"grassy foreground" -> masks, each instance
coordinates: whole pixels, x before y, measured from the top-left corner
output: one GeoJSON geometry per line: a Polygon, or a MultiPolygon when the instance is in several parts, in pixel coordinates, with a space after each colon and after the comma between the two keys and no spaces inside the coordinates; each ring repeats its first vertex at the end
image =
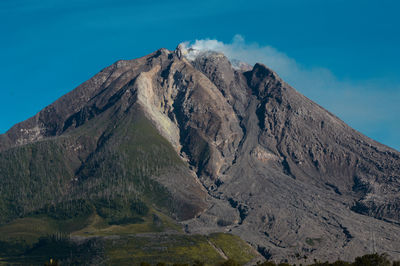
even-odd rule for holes
{"type": "Polygon", "coordinates": [[[156,264],[161,261],[170,264],[179,264],[201,262],[205,265],[214,265],[222,263],[228,258],[243,264],[253,259],[256,255],[255,251],[246,243],[237,236],[221,233],[212,234],[207,236],[201,235],[188,235],[182,232],[181,227],[170,218],[152,208],[139,222],[124,224],[110,224],[108,220],[96,214],[84,218],[61,221],[47,217],[29,217],[15,220],[8,224],[0,226],[0,265],[42,265],[52,259],[63,265],[80,265],[84,264],[107,265],[138,265],[142,262],[156,264]]]}

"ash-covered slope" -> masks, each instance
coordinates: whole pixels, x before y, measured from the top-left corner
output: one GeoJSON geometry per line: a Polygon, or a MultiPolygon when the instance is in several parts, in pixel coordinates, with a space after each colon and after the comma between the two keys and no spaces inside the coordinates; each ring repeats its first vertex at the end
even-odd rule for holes
{"type": "Polygon", "coordinates": [[[222,173],[210,191],[214,197],[229,201],[236,212],[229,213],[216,207],[189,222],[189,230],[196,232],[208,231],[212,223],[216,220],[231,231],[258,245],[259,251],[267,257],[294,258],[305,255],[334,260],[338,258],[351,259],[357,254],[372,252],[387,252],[398,258],[400,229],[399,224],[400,153],[374,141],[352,129],[335,116],[297,92],[282,80],[271,70],[260,64],[256,64],[252,70],[243,73],[248,86],[228,79],[235,71],[227,67],[226,58],[216,55],[195,59],[194,65],[209,77],[223,91],[228,87],[230,92],[223,92],[227,99],[237,99],[230,101],[233,106],[243,106],[239,103],[245,103],[245,112],[241,112],[241,107],[235,108],[245,133],[236,154],[236,158],[230,167],[222,173]],[[247,88],[246,100],[239,100],[243,96],[241,88],[247,88]]]}
{"type": "Polygon", "coordinates": [[[227,231],[237,234],[257,248],[265,257],[288,258],[295,261],[302,257],[328,259],[351,259],[358,255],[371,252],[386,252],[398,259],[400,248],[400,203],[399,199],[400,153],[368,138],[349,127],[338,118],[300,94],[283,81],[271,70],[261,64],[256,64],[251,70],[234,68],[223,54],[213,52],[197,53],[187,58],[188,52],[181,46],[175,51],[161,49],[145,57],[128,61],[119,61],[101,72],[30,119],[15,126],[0,138],[0,179],[2,191],[11,190],[16,192],[0,196],[0,209],[8,219],[29,213],[47,204],[56,204],[72,197],[79,198],[83,190],[89,198],[106,197],[115,190],[123,197],[132,194],[159,205],[184,222],[187,232],[202,233],[227,231]],[[53,184],[58,189],[43,192],[41,184],[44,180],[53,184]],[[41,178],[48,168],[54,166],[61,170],[41,178]],[[46,162],[40,169],[32,169],[32,162],[36,164],[46,162]],[[48,156],[49,144],[57,156],[48,156]],[[21,160],[21,166],[8,167],[17,160],[21,160]],[[29,204],[27,197],[34,199],[41,204],[29,204]],[[111,173],[113,177],[118,182],[109,182],[111,173]],[[169,199],[158,203],[159,198],[169,199]]]}

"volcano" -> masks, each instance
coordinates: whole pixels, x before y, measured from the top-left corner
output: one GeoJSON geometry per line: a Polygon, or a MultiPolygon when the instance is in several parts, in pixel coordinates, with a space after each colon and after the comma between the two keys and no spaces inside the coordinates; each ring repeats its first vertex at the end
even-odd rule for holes
{"type": "MultiPolygon", "coordinates": [[[[301,94],[280,78],[274,71],[259,62],[253,66],[228,59],[224,54],[212,51],[192,51],[181,45],[173,52],[163,48],[139,59],[118,61],[45,108],[33,117],[14,126],[0,137],[0,231],[22,220],[58,221],[57,230],[82,238],[100,235],[99,231],[90,231],[96,219],[101,219],[105,228],[133,224],[145,224],[151,212],[152,226],[169,221],[182,229],[181,235],[209,235],[215,233],[226,233],[239,237],[250,245],[255,255],[274,260],[295,262],[315,259],[330,260],[351,260],[366,253],[385,252],[395,259],[400,259],[400,153],[365,136],[350,127],[337,117],[301,94]],[[61,222],[76,221],[71,226],[61,222]]],[[[153,231],[161,235],[166,232],[164,227],[153,231]]]]}

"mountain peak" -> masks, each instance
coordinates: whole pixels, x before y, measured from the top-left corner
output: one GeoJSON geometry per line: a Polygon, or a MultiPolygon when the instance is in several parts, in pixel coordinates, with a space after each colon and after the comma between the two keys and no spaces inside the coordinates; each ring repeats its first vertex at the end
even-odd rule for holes
{"type": "Polygon", "coordinates": [[[220,59],[229,61],[232,67],[237,70],[244,72],[252,69],[252,67],[247,63],[240,60],[234,58],[228,59],[224,53],[212,48],[187,46],[189,45],[186,43],[182,43],[178,45],[175,51],[180,57],[184,56],[187,59],[192,62],[202,58],[204,59],[206,58],[210,60],[216,60],[220,59]]]}
{"type": "Polygon", "coordinates": [[[190,61],[193,61],[200,57],[205,57],[214,58],[225,57],[225,56],[222,52],[218,52],[214,50],[210,49],[201,48],[201,49],[193,47],[188,47],[187,43],[180,43],[176,49],[176,52],[180,58],[181,57],[183,56],[190,61]]]}

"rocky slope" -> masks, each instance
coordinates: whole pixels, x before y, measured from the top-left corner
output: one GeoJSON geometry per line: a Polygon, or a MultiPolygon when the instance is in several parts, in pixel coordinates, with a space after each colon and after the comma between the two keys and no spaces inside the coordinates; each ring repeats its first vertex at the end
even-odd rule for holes
{"type": "Polygon", "coordinates": [[[356,256],[372,252],[386,252],[395,258],[400,258],[400,153],[370,139],[351,128],[335,116],[297,92],[264,65],[232,67],[231,63],[223,54],[212,52],[201,52],[189,57],[187,50],[180,46],[174,51],[162,49],[139,59],[117,62],[26,121],[16,125],[0,138],[0,190],[11,192],[0,195],[0,209],[4,222],[26,215],[46,206],[84,197],[89,199],[108,198],[116,194],[122,197],[138,199],[153,205],[181,221],[187,233],[206,233],[224,231],[238,235],[253,245],[264,257],[279,260],[286,258],[298,262],[301,257],[328,259],[352,259],[356,256]],[[45,190],[43,182],[53,185],[53,190],[45,190]]]}

